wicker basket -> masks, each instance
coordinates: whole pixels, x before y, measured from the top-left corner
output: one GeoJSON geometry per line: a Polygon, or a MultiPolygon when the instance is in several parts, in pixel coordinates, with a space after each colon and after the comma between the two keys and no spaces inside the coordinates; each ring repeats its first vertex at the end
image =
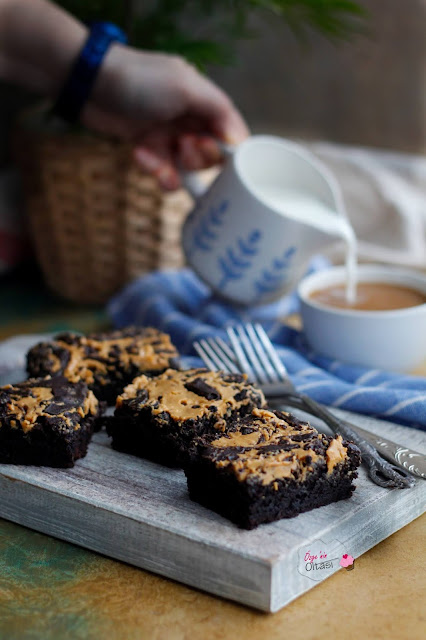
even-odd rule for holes
{"type": "Polygon", "coordinates": [[[72,301],[83,303],[102,303],[133,277],[159,268],[180,267],[183,263],[180,237],[182,224],[191,206],[191,197],[183,190],[165,195],[159,188],[155,179],[142,173],[133,161],[131,149],[127,145],[85,134],[28,130],[21,127],[16,137],[15,150],[22,174],[27,208],[36,254],[48,284],[56,293],[72,301]]]}

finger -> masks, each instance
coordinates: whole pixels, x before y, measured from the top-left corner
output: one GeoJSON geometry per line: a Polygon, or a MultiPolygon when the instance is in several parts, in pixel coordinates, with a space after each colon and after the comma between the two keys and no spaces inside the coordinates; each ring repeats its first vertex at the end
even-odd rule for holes
{"type": "Polygon", "coordinates": [[[205,168],[206,162],[202,152],[199,147],[197,137],[189,134],[184,134],[177,141],[178,146],[177,159],[178,164],[186,170],[193,171],[199,170],[205,168]]]}
{"type": "Polygon", "coordinates": [[[213,116],[212,121],[212,128],[218,137],[220,139],[229,144],[234,145],[238,144],[245,140],[250,134],[249,129],[242,116],[232,103],[226,99],[225,104],[218,108],[218,113],[213,116]]]}
{"type": "Polygon", "coordinates": [[[173,129],[166,123],[165,123],[160,126],[153,126],[145,133],[137,138],[137,146],[149,150],[158,157],[168,164],[172,164],[173,129]]]}
{"type": "Polygon", "coordinates": [[[212,82],[200,74],[198,76],[191,85],[188,108],[189,112],[197,115],[205,121],[209,132],[230,144],[237,144],[241,142],[249,135],[249,131],[248,127],[239,111],[225,93],[212,82]]]}
{"type": "Polygon", "coordinates": [[[180,185],[180,179],[172,155],[173,134],[170,128],[166,123],[159,127],[153,127],[140,138],[137,144],[135,152],[138,163],[146,165],[146,170],[156,177],[162,187],[167,190],[172,190],[177,189],[180,185]]]}
{"type": "Polygon", "coordinates": [[[209,137],[204,136],[198,138],[198,146],[203,156],[205,162],[205,166],[212,166],[221,163],[223,160],[223,154],[218,144],[214,139],[209,137]]]}
{"type": "Polygon", "coordinates": [[[157,179],[161,187],[165,190],[177,190],[180,186],[180,181],[178,173],[172,165],[150,149],[143,146],[137,146],[134,150],[134,159],[143,170],[157,179]]]}
{"type": "Polygon", "coordinates": [[[177,164],[187,170],[198,170],[210,167],[218,164],[223,161],[223,155],[216,141],[210,137],[204,136],[199,136],[188,134],[182,134],[176,138],[178,148],[176,160],[177,164]]]}

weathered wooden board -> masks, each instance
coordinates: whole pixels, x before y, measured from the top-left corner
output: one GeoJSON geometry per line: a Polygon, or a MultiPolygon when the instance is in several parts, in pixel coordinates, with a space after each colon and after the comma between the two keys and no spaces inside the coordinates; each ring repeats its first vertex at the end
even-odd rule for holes
{"type": "MultiPolygon", "coordinates": [[[[95,435],[86,457],[69,470],[0,465],[0,516],[29,527],[218,595],[267,611],[276,611],[339,569],[339,560],[344,553],[357,557],[422,513],[426,500],[426,483],[419,479],[413,489],[387,491],[371,483],[362,468],[354,496],[349,500],[323,507],[292,519],[261,526],[253,531],[242,531],[223,518],[189,500],[183,472],[162,467],[153,463],[113,451],[104,432],[95,435]],[[320,549],[333,566],[328,568],[316,561],[316,569],[305,560],[306,553],[319,554],[320,549]]],[[[425,433],[339,411],[364,428],[426,453],[425,433]]]]}

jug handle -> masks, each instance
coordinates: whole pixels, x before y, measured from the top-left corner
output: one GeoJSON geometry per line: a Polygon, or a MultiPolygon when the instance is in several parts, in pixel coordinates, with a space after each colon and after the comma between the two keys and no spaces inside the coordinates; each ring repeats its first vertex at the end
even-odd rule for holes
{"type": "MultiPolygon", "coordinates": [[[[189,193],[195,201],[198,201],[207,190],[208,186],[201,180],[197,171],[186,171],[182,169],[179,172],[182,185],[189,193]]],[[[216,140],[216,142],[224,158],[226,159],[232,156],[236,148],[235,146],[216,140]]]]}

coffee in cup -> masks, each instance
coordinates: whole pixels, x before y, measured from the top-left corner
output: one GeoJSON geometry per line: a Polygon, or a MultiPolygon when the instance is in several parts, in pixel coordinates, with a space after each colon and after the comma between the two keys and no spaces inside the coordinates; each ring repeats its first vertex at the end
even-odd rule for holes
{"type": "Polygon", "coordinates": [[[349,302],[346,293],[346,285],[342,284],[336,284],[320,289],[313,291],[309,296],[312,301],[325,306],[330,307],[363,311],[386,311],[409,308],[424,304],[426,304],[426,295],[422,292],[413,288],[398,284],[379,282],[361,282],[357,284],[356,297],[354,301],[349,302]]]}
{"type": "Polygon", "coordinates": [[[358,268],[358,289],[362,291],[368,285],[367,292],[381,290],[386,309],[372,309],[375,293],[371,297],[366,309],[320,302],[314,295],[318,292],[331,296],[330,292],[340,288],[341,292],[338,296],[344,302],[346,270],[342,267],[333,267],[310,275],[303,279],[298,288],[304,331],[308,343],[313,350],[339,362],[345,362],[369,368],[410,372],[423,365],[426,361],[426,276],[421,273],[385,266],[360,264],[358,268]],[[390,308],[391,296],[394,300],[399,308],[390,308]],[[385,285],[391,288],[385,292],[385,285]]]}

